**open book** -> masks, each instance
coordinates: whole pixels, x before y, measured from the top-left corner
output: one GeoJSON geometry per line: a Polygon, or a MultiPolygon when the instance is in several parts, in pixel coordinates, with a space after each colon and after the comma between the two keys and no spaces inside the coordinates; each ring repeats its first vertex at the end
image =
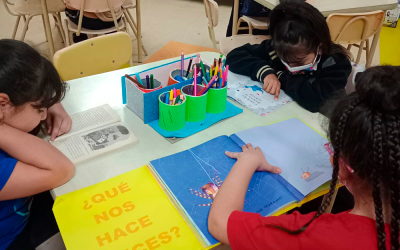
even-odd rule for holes
{"type": "Polygon", "coordinates": [[[138,142],[138,140],[134,134],[123,124],[121,122],[119,115],[107,104],[86,111],[71,115],[72,125],[70,132],[57,138],[52,144],[70,159],[74,164],[78,164],[104,154],[109,153],[115,150],[138,142]]]}
{"type": "Polygon", "coordinates": [[[292,204],[300,203],[306,196],[331,179],[332,171],[329,154],[323,146],[328,142],[325,138],[316,132],[310,127],[297,118],[293,118],[269,125],[250,129],[229,136],[220,136],[196,147],[176,154],[152,161],[150,169],[154,175],[188,223],[200,236],[202,240],[208,247],[219,242],[211,236],[207,228],[207,221],[209,210],[213,200],[236,160],[231,159],[225,155],[225,151],[241,152],[241,146],[247,143],[252,143],[254,147],[259,146],[270,164],[278,166],[283,170],[279,175],[266,172],[255,172],[249,185],[244,204],[244,211],[259,213],[263,216],[267,216],[292,204]]]}
{"type": "Polygon", "coordinates": [[[229,71],[228,78],[228,91],[227,93],[228,97],[234,100],[259,115],[264,116],[276,110],[282,106],[289,103],[293,101],[282,89],[281,91],[278,100],[274,100],[274,95],[269,94],[262,89],[263,85],[261,82],[253,81],[249,77],[233,73],[234,72],[229,71]]]}

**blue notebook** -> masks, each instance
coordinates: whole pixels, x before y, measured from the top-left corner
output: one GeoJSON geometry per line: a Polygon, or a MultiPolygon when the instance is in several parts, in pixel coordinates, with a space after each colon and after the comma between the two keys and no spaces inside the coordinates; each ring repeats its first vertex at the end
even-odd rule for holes
{"type": "Polygon", "coordinates": [[[198,146],[176,154],[152,161],[150,168],[161,185],[195,231],[209,247],[219,242],[211,236],[207,228],[207,219],[211,204],[221,185],[236,161],[226,156],[224,151],[241,152],[241,146],[247,143],[251,143],[255,146],[259,146],[264,153],[269,163],[280,167],[283,171],[280,175],[263,172],[256,172],[250,182],[246,196],[244,207],[244,211],[258,213],[265,217],[289,204],[301,201],[308,194],[332,178],[332,169],[329,158],[329,153],[325,150],[324,146],[328,141],[310,127],[297,118],[293,118],[266,126],[253,128],[229,136],[220,136],[198,146]]]}

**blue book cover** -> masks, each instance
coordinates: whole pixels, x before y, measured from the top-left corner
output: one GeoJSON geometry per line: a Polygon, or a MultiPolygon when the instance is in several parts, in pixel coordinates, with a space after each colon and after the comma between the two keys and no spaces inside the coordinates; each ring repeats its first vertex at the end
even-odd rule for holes
{"type": "MultiPolygon", "coordinates": [[[[307,146],[301,145],[310,155],[301,152],[305,158],[311,157],[311,161],[294,158],[291,162],[291,166],[286,166],[290,161],[285,160],[280,162],[273,157],[274,164],[282,168],[283,173],[279,175],[266,172],[255,172],[249,184],[244,206],[244,211],[258,213],[264,216],[270,215],[281,208],[291,203],[299,201],[305,197],[306,193],[299,191],[304,186],[310,185],[302,171],[296,180],[297,189],[284,178],[289,168],[300,169],[306,166],[316,166],[329,164],[329,156],[327,152],[320,151],[320,146],[323,150],[326,139],[296,118],[277,123],[286,129],[295,128],[291,131],[276,132],[274,124],[258,128],[267,128],[272,126],[271,134],[267,131],[262,132],[252,129],[246,130],[245,134],[238,133],[231,136],[220,136],[193,148],[176,154],[152,161],[151,166],[157,177],[172,196],[179,208],[208,245],[213,245],[219,242],[208,233],[207,220],[212,202],[236,160],[230,158],[225,155],[225,151],[240,152],[242,144],[249,142],[247,136],[256,133],[266,143],[262,144],[258,139],[255,143],[263,150],[270,150],[266,156],[276,154],[282,156],[276,151],[283,150],[279,147],[270,149],[264,145],[274,142],[271,138],[281,138],[282,142],[287,142],[288,138],[285,134],[293,134],[299,131],[303,138],[295,138],[298,140],[309,141],[308,136],[316,143],[307,143],[317,148],[318,156],[312,156],[315,152],[307,146]],[[321,155],[325,157],[325,161],[321,164],[321,155]]],[[[293,151],[299,150],[299,144],[287,145],[284,151],[288,156],[296,155],[293,151]]],[[[318,182],[320,186],[331,178],[321,178],[326,175],[319,174],[313,181],[313,186],[318,182]]],[[[310,188],[310,192],[315,189],[310,188]]]]}

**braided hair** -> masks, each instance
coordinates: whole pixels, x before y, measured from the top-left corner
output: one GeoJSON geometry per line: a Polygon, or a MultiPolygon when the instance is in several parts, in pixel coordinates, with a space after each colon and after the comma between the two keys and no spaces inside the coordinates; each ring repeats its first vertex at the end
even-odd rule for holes
{"type": "Polygon", "coordinates": [[[338,101],[330,115],[328,134],[334,149],[332,180],[327,198],[320,207],[314,217],[300,229],[293,231],[279,226],[269,225],[293,235],[299,234],[307,229],[310,224],[321,215],[330,203],[332,199],[338,178],[339,166],[339,158],[354,169],[354,178],[370,186],[375,209],[377,237],[377,250],[386,250],[386,238],[383,208],[383,203],[391,205],[391,216],[390,220],[391,228],[390,238],[391,250],[400,250],[399,240],[400,228],[400,66],[379,66],[368,69],[357,77],[356,91],[338,101]]]}

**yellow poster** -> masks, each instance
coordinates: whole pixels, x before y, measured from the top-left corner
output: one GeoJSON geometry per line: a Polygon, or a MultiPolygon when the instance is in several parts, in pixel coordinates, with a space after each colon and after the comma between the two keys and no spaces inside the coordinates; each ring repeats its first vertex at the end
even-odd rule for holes
{"type": "Polygon", "coordinates": [[[68,250],[90,250],[94,249],[115,250],[157,250],[169,249],[173,250],[184,249],[196,250],[203,249],[201,245],[150,173],[146,167],[142,167],[92,186],[57,197],[53,209],[63,240],[68,250]]]}

